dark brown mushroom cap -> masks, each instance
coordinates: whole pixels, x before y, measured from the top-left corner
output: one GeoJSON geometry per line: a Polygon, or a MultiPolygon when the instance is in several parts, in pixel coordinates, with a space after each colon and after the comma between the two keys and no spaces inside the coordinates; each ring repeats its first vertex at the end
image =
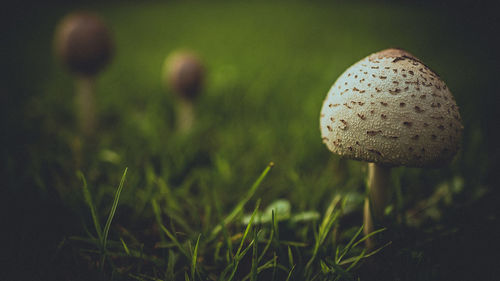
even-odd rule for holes
{"type": "Polygon", "coordinates": [[[82,75],[89,76],[94,76],[108,64],[112,57],[114,52],[114,44],[110,32],[102,19],[98,16],[92,13],[86,12],[75,12],[64,17],[57,27],[55,37],[55,51],[58,56],[71,72],[82,75]]]}
{"type": "Polygon", "coordinates": [[[324,142],[332,152],[349,158],[393,166],[401,165],[417,167],[434,166],[449,161],[458,150],[463,128],[457,105],[449,89],[440,77],[415,57],[404,50],[396,49],[389,49],[371,55],[353,65],[339,77],[330,90],[323,104],[320,117],[321,134],[324,142]]]}
{"type": "Polygon", "coordinates": [[[205,73],[203,65],[197,56],[190,52],[181,51],[183,52],[177,52],[166,58],[164,69],[167,86],[171,88],[171,90],[181,97],[190,100],[195,99],[200,93],[203,83],[205,73]]]}

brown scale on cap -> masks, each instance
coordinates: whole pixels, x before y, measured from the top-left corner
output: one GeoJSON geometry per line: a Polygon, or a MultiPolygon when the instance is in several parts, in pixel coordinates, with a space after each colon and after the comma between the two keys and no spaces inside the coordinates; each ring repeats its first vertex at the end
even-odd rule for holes
{"type": "Polygon", "coordinates": [[[380,60],[381,59],[392,58],[395,60],[392,62],[396,62],[399,60],[403,60],[406,58],[413,59],[411,60],[419,61],[415,56],[408,52],[404,50],[397,48],[390,48],[373,54],[368,57],[369,62],[380,60]]]}
{"type": "Polygon", "coordinates": [[[403,165],[416,167],[440,164],[449,160],[458,149],[463,129],[459,112],[452,94],[438,75],[413,55],[401,49],[388,49],[368,56],[352,66],[341,75],[332,87],[325,100],[321,112],[325,117],[320,119],[322,137],[336,142],[325,141],[329,149],[333,152],[350,158],[387,165],[403,165]],[[350,106],[334,107],[330,104],[342,104],[350,106]],[[341,96],[340,84],[342,89],[350,89],[341,96]],[[361,103],[365,106],[353,106],[361,103]],[[366,93],[360,95],[361,90],[366,93]],[[416,145],[420,149],[413,149],[416,145]],[[357,147],[349,150],[348,147],[357,147]],[[343,145],[338,145],[341,141],[343,145]]]}
{"type": "Polygon", "coordinates": [[[57,27],[55,36],[54,45],[56,54],[63,62],[68,67],[70,71],[85,76],[94,76],[108,64],[112,57],[114,52],[114,44],[110,32],[102,19],[98,16],[92,13],[86,12],[75,12],[63,18],[57,27]]]}

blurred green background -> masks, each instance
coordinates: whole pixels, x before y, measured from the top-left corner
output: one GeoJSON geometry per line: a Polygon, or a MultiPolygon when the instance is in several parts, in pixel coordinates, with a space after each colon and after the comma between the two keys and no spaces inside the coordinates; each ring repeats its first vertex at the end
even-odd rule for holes
{"type": "Polygon", "coordinates": [[[2,127],[1,168],[3,253],[1,263],[12,269],[2,274],[46,278],[48,269],[57,264],[57,245],[65,237],[82,232],[82,221],[89,220],[80,192],[81,182],[75,171],[80,168],[86,177],[100,212],[107,212],[124,167],[130,167],[116,220],[131,229],[151,226],[153,220],[149,202],[153,198],[171,203],[165,190],[169,190],[181,199],[173,213],[178,214],[194,229],[204,232],[211,227],[199,215],[205,213],[209,194],[216,193],[226,214],[244,194],[269,161],[277,164],[256,195],[265,207],[278,198],[288,198],[295,212],[314,210],[322,213],[334,194],[364,194],[364,164],[352,161],[343,161],[328,151],[321,141],[318,121],[321,104],[332,83],[346,68],[371,53],[390,47],[400,47],[416,55],[440,75],[455,96],[465,127],[462,148],[451,165],[437,169],[397,168],[395,174],[403,194],[403,204],[407,209],[431,196],[438,186],[448,185],[457,189],[437,220],[447,227],[456,226],[459,234],[441,250],[428,250],[428,262],[437,264],[460,253],[464,254],[464,260],[457,258],[431,278],[462,273],[488,277],[494,265],[485,257],[489,239],[496,236],[493,225],[498,222],[498,170],[495,160],[499,159],[498,138],[498,46],[493,38],[498,36],[498,19],[488,2],[465,3],[452,1],[423,3],[382,1],[239,1],[235,2],[159,1],[110,2],[100,3],[19,3],[6,11],[2,45],[1,123],[2,127]],[[98,12],[110,26],[116,42],[116,57],[97,79],[97,105],[100,122],[97,141],[85,150],[82,165],[76,167],[74,153],[78,133],[73,105],[74,81],[53,55],[52,38],[56,24],[65,14],[78,8],[98,12]],[[194,129],[188,136],[175,132],[175,100],[172,93],[164,88],[161,75],[162,64],[167,54],[179,49],[188,49],[197,52],[206,66],[207,74],[205,88],[195,106],[198,118],[194,129]],[[461,243],[460,249],[446,249],[452,243],[461,243]]]}

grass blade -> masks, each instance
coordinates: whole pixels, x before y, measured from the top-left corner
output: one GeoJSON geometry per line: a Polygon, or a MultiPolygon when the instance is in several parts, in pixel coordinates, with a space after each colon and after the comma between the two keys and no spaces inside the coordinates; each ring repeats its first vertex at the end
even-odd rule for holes
{"type": "Polygon", "coordinates": [[[243,246],[245,240],[250,230],[253,225],[253,222],[256,214],[257,214],[260,203],[260,199],[259,199],[256,204],[256,206],[248,224],[243,235],[238,249],[235,256],[237,259],[239,255],[243,246]]]}
{"type": "Polygon", "coordinates": [[[258,259],[258,263],[260,263],[263,258],[268,250],[273,240],[274,236],[274,212],[273,210],[272,217],[272,223],[270,232],[271,231],[269,239],[264,248],[264,249],[258,259]]]}
{"type": "Polygon", "coordinates": [[[315,234],[315,245],[313,250],[313,254],[309,261],[308,261],[306,265],[306,269],[309,269],[316,257],[321,246],[326,238],[328,234],[331,230],[334,223],[337,219],[341,211],[336,211],[336,207],[337,207],[341,199],[341,195],[336,195],[332,200],[325,213],[324,217],[320,226],[317,234],[315,234]]]}
{"type": "Polygon", "coordinates": [[[340,266],[338,264],[332,263],[330,265],[334,270],[334,272],[338,273],[340,275],[344,278],[348,280],[352,280],[354,279],[352,275],[345,270],[340,266]]]}
{"type": "MultiPolygon", "coordinates": [[[[257,268],[257,274],[262,272],[264,270],[269,268],[273,268],[274,266],[274,258],[273,258],[257,268]]],[[[245,281],[251,278],[252,273],[250,273],[241,280],[241,281],[245,281]]]]}
{"type": "Polygon", "coordinates": [[[363,249],[363,251],[361,253],[354,261],[346,270],[347,271],[349,271],[356,266],[356,265],[365,255],[366,249],[363,249]]]}
{"type": "Polygon", "coordinates": [[[288,253],[289,265],[292,269],[295,266],[293,258],[293,256],[290,246],[288,246],[288,253]]]}
{"type": "MultiPolygon", "coordinates": [[[[236,218],[238,214],[242,212],[245,205],[253,196],[263,180],[274,165],[271,161],[258,178],[254,183],[244,198],[239,202],[228,216],[224,219],[223,224],[226,225],[228,224],[236,218]]],[[[212,231],[211,236],[209,240],[213,239],[222,229],[222,225],[217,225],[212,231]]]]}
{"type": "Polygon", "coordinates": [[[289,272],[287,277],[286,280],[287,281],[289,281],[295,268],[295,265],[293,265],[289,272]]]}
{"type": "Polygon", "coordinates": [[[88,188],[86,180],[82,172],[78,170],[77,174],[81,179],[83,183],[83,193],[85,201],[89,207],[90,209],[92,218],[99,240],[102,240],[102,231],[96,211],[92,199],[90,192],[88,188]]]}
{"type": "Polygon", "coordinates": [[[233,269],[230,276],[229,277],[228,281],[232,280],[238,268],[239,263],[246,254],[251,247],[253,248],[253,244],[257,243],[255,235],[254,238],[249,245],[249,246],[242,251],[243,245],[250,230],[253,225],[254,218],[258,211],[260,203],[260,199],[259,199],[256,204],[255,208],[249,222],[241,239],[241,241],[237,251],[235,255],[235,258],[233,262],[233,269]]]}
{"type": "MultiPolygon", "coordinates": [[[[155,218],[158,225],[162,225],[162,221],[160,208],[158,204],[155,199],[152,199],[151,202],[152,207],[155,218]]],[[[160,233],[160,238],[163,243],[166,243],[165,235],[161,232],[160,233]]]]}
{"type": "Polygon", "coordinates": [[[321,271],[323,274],[327,274],[332,271],[326,263],[322,260],[320,260],[320,263],[321,271]]]}
{"type": "Polygon", "coordinates": [[[120,237],[120,240],[126,253],[128,254],[126,255],[130,255],[130,251],[122,237],[120,237]]]}
{"type": "Polygon", "coordinates": [[[176,261],[176,257],[174,252],[173,250],[169,250],[168,252],[168,256],[166,273],[165,278],[166,276],[166,280],[174,280],[174,269],[176,261]]]}
{"type": "MultiPolygon", "coordinates": [[[[253,244],[252,258],[251,271],[250,276],[251,276],[250,280],[253,281],[257,281],[258,269],[258,244],[257,242],[253,244]]],[[[258,234],[256,229],[254,229],[254,235],[253,233],[254,240],[258,239],[258,234]]]]}
{"type": "Polygon", "coordinates": [[[276,242],[279,244],[280,243],[279,238],[279,227],[277,217],[277,211],[273,210],[272,213],[272,226],[274,230],[276,242]]]}
{"type": "Polygon", "coordinates": [[[174,243],[185,256],[189,259],[190,257],[187,253],[183,246],[182,246],[178,240],[165,226],[161,225],[161,228],[174,243]]]}
{"type": "Polygon", "coordinates": [[[148,275],[138,273],[137,275],[131,274],[127,275],[130,277],[136,280],[143,281],[149,280],[152,281],[164,281],[161,279],[150,276],[146,276],[148,275]]]}
{"type": "MultiPolygon", "coordinates": [[[[227,248],[226,256],[227,262],[234,258],[233,253],[233,249],[231,239],[229,236],[227,228],[222,219],[222,213],[219,201],[216,194],[215,195],[215,190],[212,190],[212,195],[215,206],[216,212],[218,217],[217,217],[220,222],[219,226],[221,227],[224,238],[227,248]]],[[[217,250],[214,255],[218,256],[217,250]]]]}
{"type": "Polygon", "coordinates": [[[376,230],[372,232],[365,236],[361,239],[355,243],[354,243],[353,247],[357,246],[358,245],[367,239],[373,236],[374,235],[375,235],[386,230],[386,228],[383,228],[376,230]]]}
{"type": "Polygon", "coordinates": [[[194,280],[195,280],[195,276],[197,260],[197,256],[199,243],[201,235],[200,233],[199,235],[193,252],[192,261],[192,266],[191,279],[194,280]]]}
{"type": "Polygon", "coordinates": [[[361,233],[364,227],[364,225],[362,225],[351,239],[348,243],[343,250],[341,255],[335,260],[337,264],[338,262],[348,253],[353,246],[358,245],[354,243],[354,242],[361,233]]]}
{"type": "Polygon", "coordinates": [[[125,170],[123,174],[118,188],[115,194],[115,195],[112,207],[105,225],[103,232],[102,243],[102,247],[104,250],[106,249],[107,239],[109,232],[110,226],[116,211],[121,192],[123,188],[125,179],[128,169],[129,168],[125,168],[125,170]]]}
{"type": "Polygon", "coordinates": [[[239,255],[235,256],[235,259],[232,264],[233,269],[232,270],[231,274],[227,280],[229,281],[233,280],[234,277],[239,265],[239,263],[249,250],[251,248],[252,248],[254,243],[257,241],[253,240],[252,241],[247,248],[244,249],[239,255]]]}
{"type": "Polygon", "coordinates": [[[188,260],[192,258],[191,257],[173,234],[162,224],[159,225],[161,229],[168,237],[179,249],[184,256],[188,258],[188,260]]]}
{"type": "MultiPolygon", "coordinates": [[[[379,248],[363,256],[362,258],[367,258],[374,255],[380,251],[384,248],[392,244],[392,241],[389,241],[389,242],[385,244],[379,248]]],[[[358,257],[352,257],[354,258],[349,258],[345,260],[340,262],[339,265],[344,265],[350,263],[355,262],[358,257]]]]}
{"type": "Polygon", "coordinates": [[[274,254],[273,262],[272,266],[273,264],[272,280],[273,281],[275,281],[276,277],[277,261],[277,257],[276,252],[272,253],[274,254]]]}

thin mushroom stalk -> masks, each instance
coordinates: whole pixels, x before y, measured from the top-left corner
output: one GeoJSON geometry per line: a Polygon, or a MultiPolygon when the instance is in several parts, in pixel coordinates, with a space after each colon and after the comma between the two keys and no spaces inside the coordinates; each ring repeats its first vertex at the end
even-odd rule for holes
{"type": "Polygon", "coordinates": [[[96,119],[95,96],[95,78],[88,76],[80,76],[76,78],[76,93],[75,100],[77,109],[78,117],[78,122],[80,130],[85,137],[89,137],[93,135],[95,131],[96,125],[96,119]]]}
{"type": "MultiPolygon", "coordinates": [[[[392,191],[390,179],[391,168],[386,166],[375,164],[377,163],[368,163],[368,176],[367,180],[368,196],[365,200],[364,209],[364,234],[367,235],[376,230],[375,226],[381,223],[384,216],[385,210],[389,203],[392,191]]],[[[368,249],[373,248],[375,245],[374,239],[371,237],[365,241],[368,249]]]]}
{"type": "Polygon", "coordinates": [[[194,123],[195,117],[195,113],[194,106],[192,101],[186,99],[180,98],[178,102],[177,113],[177,128],[179,132],[184,133],[191,131],[194,123]]]}
{"type": "Polygon", "coordinates": [[[82,136],[88,137],[94,134],[96,121],[95,108],[95,94],[94,92],[96,75],[109,63],[113,56],[114,50],[114,43],[110,32],[107,26],[104,22],[98,15],[87,12],[77,12],[66,15],[57,26],[54,38],[54,44],[55,54],[72,74],[75,75],[76,93],[75,99],[77,114],[76,112],[82,136]]]}
{"type": "Polygon", "coordinates": [[[204,68],[199,58],[193,53],[185,51],[179,51],[173,53],[166,58],[163,68],[163,78],[166,86],[175,94],[177,101],[176,115],[177,119],[177,131],[183,134],[190,132],[196,120],[194,104],[201,91],[205,73],[204,68]]]}

